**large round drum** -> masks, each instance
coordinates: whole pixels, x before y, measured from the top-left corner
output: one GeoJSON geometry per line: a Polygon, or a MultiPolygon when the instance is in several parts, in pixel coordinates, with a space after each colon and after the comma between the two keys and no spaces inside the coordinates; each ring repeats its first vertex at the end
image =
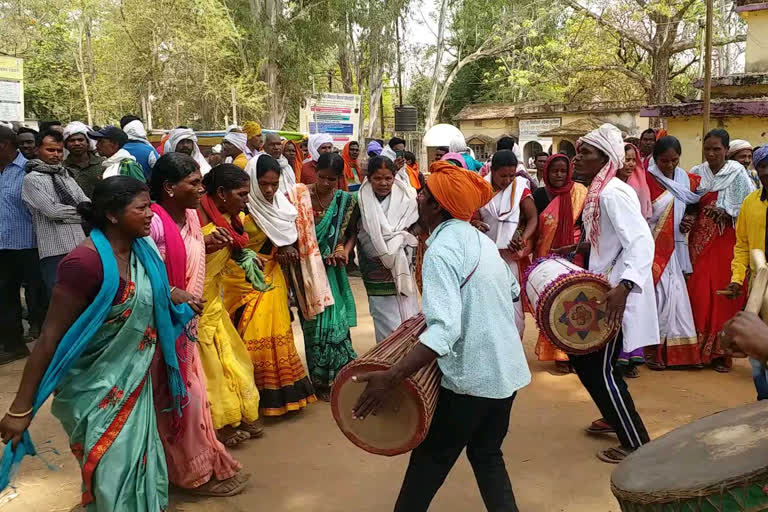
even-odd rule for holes
{"type": "Polygon", "coordinates": [[[389,456],[399,455],[413,449],[423,441],[429,429],[436,405],[442,376],[435,361],[404,380],[378,412],[361,420],[352,419],[353,407],[367,384],[353,382],[352,377],[363,373],[389,369],[409,352],[418,341],[418,337],[426,328],[424,317],[420,314],[403,323],[395,332],[363,356],[347,365],[334,379],[331,395],[332,413],[337,424],[346,437],[359,447],[371,453],[389,456]]]}
{"type": "Polygon", "coordinates": [[[612,325],[608,323],[604,305],[597,304],[610,289],[610,285],[605,278],[597,274],[587,271],[565,259],[557,257],[539,259],[532,264],[527,273],[525,292],[534,311],[538,327],[552,343],[567,353],[576,355],[589,353],[600,349],[611,339],[617,335],[620,325],[612,325]]]}
{"type": "Polygon", "coordinates": [[[720,412],[677,429],[642,447],[628,457],[614,470],[611,480],[612,491],[620,503],[622,512],[672,512],[676,511],[697,512],[747,512],[768,511],[768,408],[763,401],[720,412]]]}

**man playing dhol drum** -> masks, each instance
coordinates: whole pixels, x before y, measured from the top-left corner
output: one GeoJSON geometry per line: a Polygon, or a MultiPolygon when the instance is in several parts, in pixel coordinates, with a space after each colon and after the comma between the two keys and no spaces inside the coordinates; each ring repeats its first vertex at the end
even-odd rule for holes
{"type": "Polygon", "coordinates": [[[608,463],[617,463],[650,439],[621,373],[615,369],[617,359],[622,349],[628,354],[639,347],[659,344],[659,328],[651,265],[654,258],[654,241],[648,225],[642,215],[638,197],[631,187],[614,176],[624,162],[624,145],[620,131],[613,125],[605,124],[581,138],[574,164],[576,174],[589,189],[583,213],[586,237],[591,246],[588,270],[604,275],[614,287],[604,296],[609,322],[621,322],[622,327],[617,336],[602,349],[586,355],[572,356],[571,361],[580,379],[605,419],[597,421],[587,430],[591,432],[603,424],[602,432],[615,431],[622,445],[598,452],[598,458],[608,463]]]}
{"type": "Polygon", "coordinates": [[[436,359],[443,374],[438,402],[429,431],[423,443],[413,451],[395,508],[396,512],[425,512],[464,448],[474,471],[483,500],[488,510],[496,512],[518,512],[514,495],[502,456],[501,445],[509,426],[510,411],[516,392],[530,382],[531,377],[515,324],[514,303],[520,292],[519,286],[491,240],[472,227],[469,222],[474,212],[490,200],[494,191],[479,175],[457,168],[446,162],[435,162],[430,169],[431,173],[419,197],[420,225],[430,233],[424,260],[423,307],[427,328],[409,354],[387,371],[373,372],[356,377],[358,382],[368,382],[354,409],[355,418],[363,421],[368,414],[375,413],[392,391],[407,377],[436,359]]]}

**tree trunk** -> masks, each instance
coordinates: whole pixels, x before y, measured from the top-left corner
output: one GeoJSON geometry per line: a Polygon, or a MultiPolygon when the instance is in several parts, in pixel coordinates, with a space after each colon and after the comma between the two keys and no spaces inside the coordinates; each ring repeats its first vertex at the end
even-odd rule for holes
{"type": "MultiPolygon", "coordinates": [[[[443,102],[436,104],[437,90],[440,79],[440,71],[442,64],[442,59],[444,48],[444,36],[446,15],[448,8],[448,0],[442,0],[441,3],[438,28],[438,34],[433,79],[431,86],[427,112],[425,118],[425,131],[430,129],[435,123],[439,109],[443,102]]],[[[446,82],[442,87],[442,91],[447,91],[450,84],[446,82]]]]}
{"type": "Polygon", "coordinates": [[[84,32],[82,23],[82,19],[78,23],[78,31],[77,50],[75,56],[76,67],[80,77],[87,117],[88,125],[93,126],[93,119],[89,94],[89,90],[87,80],[87,72],[85,68],[83,45],[83,38],[84,32]]]}

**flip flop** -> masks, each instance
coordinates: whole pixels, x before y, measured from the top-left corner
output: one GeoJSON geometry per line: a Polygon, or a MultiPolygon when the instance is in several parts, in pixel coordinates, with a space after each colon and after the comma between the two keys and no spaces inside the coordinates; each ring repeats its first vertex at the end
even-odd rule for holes
{"type": "Polygon", "coordinates": [[[262,437],[264,433],[264,427],[262,421],[258,419],[252,423],[247,423],[243,421],[237,428],[242,431],[247,432],[250,436],[251,439],[254,439],[262,437]]]}
{"type": "Polygon", "coordinates": [[[632,453],[632,450],[629,450],[621,446],[618,446],[599,451],[597,454],[598,459],[604,462],[612,464],[618,464],[622,462],[626,457],[632,453]]]}
{"type": "Polygon", "coordinates": [[[588,434],[595,435],[606,435],[615,434],[616,432],[614,428],[607,424],[603,418],[599,418],[601,419],[596,420],[587,428],[585,430],[588,434]]]}
{"type": "Polygon", "coordinates": [[[217,439],[228,448],[232,448],[247,440],[251,437],[250,433],[244,430],[230,427],[224,434],[219,434],[225,427],[217,431],[217,439]]]}

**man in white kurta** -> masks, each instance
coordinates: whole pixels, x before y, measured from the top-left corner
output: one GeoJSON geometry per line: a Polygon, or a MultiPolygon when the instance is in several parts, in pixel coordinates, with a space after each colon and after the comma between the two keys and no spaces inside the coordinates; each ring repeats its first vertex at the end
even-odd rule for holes
{"type": "Polygon", "coordinates": [[[590,187],[583,216],[587,239],[591,245],[589,270],[604,275],[613,287],[605,297],[608,316],[620,319],[622,327],[618,335],[602,349],[587,355],[571,357],[571,363],[607,422],[615,431],[622,445],[599,452],[598,457],[605,462],[618,463],[629,453],[649,441],[649,437],[622,376],[614,367],[621,351],[630,352],[641,347],[658,344],[659,334],[655,294],[651,268],[654,255],[654,242],[649,227],[642,215],[639,200],[631,187],[615,177],[616,171],[623,164],[624,148],[620,130],[607,124],[581,138],[575,165],[576,171],[590,187]]]}

